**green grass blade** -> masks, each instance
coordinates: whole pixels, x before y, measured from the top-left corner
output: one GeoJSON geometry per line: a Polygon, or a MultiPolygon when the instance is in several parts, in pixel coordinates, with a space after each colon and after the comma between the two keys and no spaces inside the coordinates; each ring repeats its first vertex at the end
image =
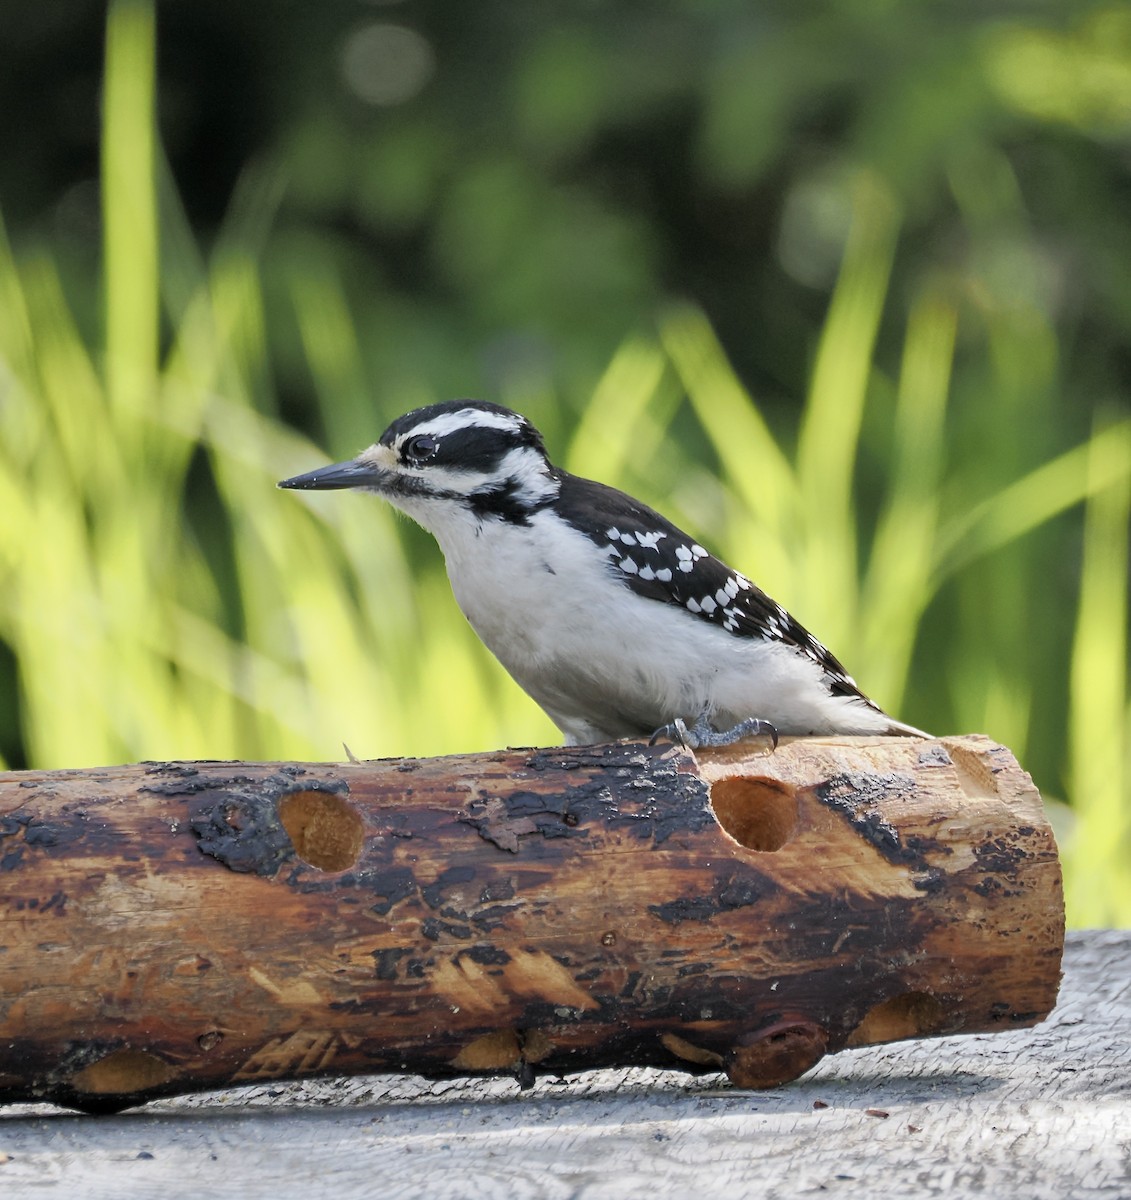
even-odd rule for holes
{"type": "Polygon", "coordinates": [[[1131,792],[1128,768],[1127,616],[1128,610],[1128,539],[1131,528],[1131,480],[1124,469],[1131,458],[1131,430],[1124,424],[1093,438],[1089,446],[1089,499],[1086,509],[1079,609],[1073,646],[1070,686],[1070,763],[1071,795],[1076,822],[1066,857],[1070,904],[1069,919],[1073,925],[1105,925],[1126,919],[1131,910],[1131,880],[1127,874],[1131,851],[1131,792]]]}
{"type": "Polygon", "coordinates": [[[890,490],[877,527],[862,592],[860,641],[862,662],[868,664],[867,688],[883,706],[899,709],[920,619],[932,596],[931,565],[938,520],[939,488],[945,461],[945,416],[958,315],[954,304],[931,286],[915,302],[909,318],[897,400],[890,490]]]}
{"type": "Polygon", "coordinates": [[[984,555],[1013,542],[1101,490],[1116,484],[1131,471],[1131,459],[1124,450],[1131,421],[1122,421],[1096,434],[1091,441],[1060,455],[1029,472],[946,524],[939,534],[933,572],[934,588],[984,555]]]}
{"type": "Polygon", "coordinates": [[[854,484],[855,463],[875,344],[894,252],[898,218],[891,196],[869,175],[857,180],[852,224],[841,269],[820,340],[799,436],[797,475],[806,518],[801,579],[811,618],[832,645],[849,643],[855,629],[858,594],[854,484]]]}
{"type": "Polygon", "coordinates": [[[697,418],[705,430],[729,480],[764,527],[779,533],[791,524],[798,493],[794,472],[750,395],[737,378],[718,339],[702,313],[689,307],[672,310],[661,323],[661,340],[687,394],[697,418]]]}
{"type": "Polygon", "coordinates": [[[629,338],[619,348],[597,385],[571,437],[565,463],[570,472],[601,481],[611,481],[628,474],[633,465],[647,461],[665,435],[665,421],[647,418],[664,376],[667,361],[655,344],[642,338],[629,338]]]}
{"type": "Polygon", "coordinates": [[[158,356],[158,243],[155,195],[155,18],[152,4],[142,0],[112,0],[107,21],[102,144],[102,201],[104,240],[107,386],[112,408],[134,412],[151,401],[156,380],[158,356]]]}

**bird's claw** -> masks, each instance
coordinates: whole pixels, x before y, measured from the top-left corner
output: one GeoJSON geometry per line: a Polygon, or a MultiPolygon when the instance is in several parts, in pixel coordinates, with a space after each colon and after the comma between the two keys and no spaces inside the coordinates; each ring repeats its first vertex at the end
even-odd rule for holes
{"type": "Polygon", "coordinates": [[[698,742],[682,718],[677,718],[672,722],[661,726],[654,731],[649,739],[649,746],[655,745],[659,740],[666,739],[681,746],[686,750],[692,750],[698,747],[698,742]]]}
{"type": "Polygon", "coordinates": [[[717,731],[708,721],[706,712],[700,713],[691,727],[680,717],[660,727],[650,737],[649,744],[654,746],[659,739],[665,738],[687,750],[693,750],[703,747],[718,747],[730,745],[748,738],[767,738],[770,742],[769,754],[776,750],[779,740],[778,731],[772,723],[764,719],[753,717],[747,718],[725,731],[717,731]]]}

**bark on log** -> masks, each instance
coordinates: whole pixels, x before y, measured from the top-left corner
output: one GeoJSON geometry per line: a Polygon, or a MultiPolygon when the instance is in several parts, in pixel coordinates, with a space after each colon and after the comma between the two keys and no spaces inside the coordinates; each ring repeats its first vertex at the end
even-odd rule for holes
{"type": "Polygon", "coordinates": [[[1033,784],[1006,749],[978,735],[938,739],[796,738],[764,757],[738,747],[698,754],[634,743],[503,752],[436,759],[329,764],[157,763],[94,770],[0,774],[0,1103],[40,1099],[105,1112],[167,1094],[301,1076],[411,1071],[431,1077],[480,1071],[565,1072],[600,1066],[646,1064],[725,1072],[739,1086],[771,1087],[800,1075],[829,1051],[910,1037],[1013,1029],[1043,1020],[1056,1001],[1065,926],[1057,848],[1033,784]]]}

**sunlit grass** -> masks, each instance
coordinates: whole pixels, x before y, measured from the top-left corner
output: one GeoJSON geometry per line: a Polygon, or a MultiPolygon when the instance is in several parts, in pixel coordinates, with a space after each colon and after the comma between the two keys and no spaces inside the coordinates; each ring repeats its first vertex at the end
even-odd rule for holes
{"type": "MultiPolygon", "coordinates": [[[[271,173],[249,174],[210,257],[195,246],[153,139],[153,18],[148,4],[119,0],[109,9],[104,127],[104,335],[93,342],[80,333],[50,256],[29,248],[15,258],[0,239],[0,635],[18,660],[22,738],[29,764],[54,768],[158,757],[327,758],[427,754],[558,740],[556,731],[479,644],[453,603],[437,549],[370,496],[280,494],[275,481],[356,449],[377,432],[352,308],[330,262],[313,261],[290,292],[327,446],[316,446],[275,419],[258,251],[268,235],[280,185],[271,173]]],[[[875,361],[876,329],[894,306],[886,290],[900,219],[877,179],[860,178],[852,232],[814,363],[795,450],[780,443],[700,312],[688,306],[663,314],[654,333],[627,337],[554,456],[574,471],[624,485],[681,522],[783,601],[844,657],[866,689],[903,718],[937,729],[984,729],[1023,753],[1034,710],[1053,704],[1069,712],[1065,746],[1054,752],[1078,818],[1065,860],[1073,920],[1131,923],[1126,607],[1131,422],[1115,423],[1035,464],[993,450],[972,466],[954,451],[952,383],[959,319],[984,320],[943,280],[927,277],[907,307],[902,360],[889,380],[875,361]],[[1037,675],[1017,631],[1016,596],[1047,603],[1036,534],[1063,513],[1079,522],[1084,561],[1070,680],[1037,675]],[[889,426],[871,486],[880,488],[873,525],[859,514],[861,445],[879,405],[889,426]],[[924,616],[942,594],[956,606],[947,644],[924,644],[924,616]],[[920,658],[953,693],[930,692],[916,668],[920,658]],[[679,420],[710,458],[670,431],[679,420]]],[[[1006,393],[1051,384],[1050,333],[1023,316],[985,314],[986,357],[1006,393]],[[1025,330],[1044,348],[1029,362],[1025,330]]],[[[1018,416],[1005,402],[992,437],[1007,447],[1018,416]]]]}
{"type": "Polygon", "coordinates": [[[1131,454],[1131,429],[1125,424],[1091,441],[1089,460],[1090,491],[1085,522],[1081,595],[1073,652],[1071,680],[1071,787],[1076,823],[1067,851],[1070,915],[1079,924],[1102,925],[1128,921],[1131,910],[1131,816],[1128,751],[1131,716],[1127,688],[1128,530],[1131,513],[1131,484],[1123,467],[1131,454]]]}

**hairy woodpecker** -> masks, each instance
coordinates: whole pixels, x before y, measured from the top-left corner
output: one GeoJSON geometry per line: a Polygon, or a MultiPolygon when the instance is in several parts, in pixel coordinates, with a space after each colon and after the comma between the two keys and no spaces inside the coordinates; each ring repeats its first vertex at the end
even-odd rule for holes
{"type": "Polygon", "coordinates": [[[571,745],[664,733],[692,745],[723,744],[751,734],[865,734],[927,736],[887,715],[861,692],[837,659],[779,604],[652,509],[616,489],[569,474],[549,461],[541,436],[527,418],[497,404],[469,400],[437,403],[395,419],[376,442],[351,461],[333,464],[279,483],[290,489],[360,489],[377,493],[433,534],[443,551],[453,594],[473,628],[523,689],[546,711],[571,745]]]}

